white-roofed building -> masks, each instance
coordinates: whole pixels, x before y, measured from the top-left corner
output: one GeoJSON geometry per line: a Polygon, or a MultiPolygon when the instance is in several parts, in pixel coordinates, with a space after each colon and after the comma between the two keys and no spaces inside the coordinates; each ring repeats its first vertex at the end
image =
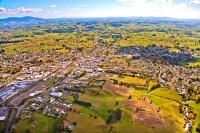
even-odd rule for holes
{"type": "Polygon", "coordinates": [[[49,94],[51,95],[49,96],[57,97],[61,97],[63,93],[61,92],[53,92],[49,94]]]}

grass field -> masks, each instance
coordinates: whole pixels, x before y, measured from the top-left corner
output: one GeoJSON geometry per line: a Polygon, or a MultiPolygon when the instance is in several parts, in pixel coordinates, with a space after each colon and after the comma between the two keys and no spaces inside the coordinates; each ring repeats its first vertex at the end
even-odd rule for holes
{"type": "MultiPolygon", "coordinates": [[[[55,119],[47,117],[43,115],[39,114],[35,114],[36,124],[35,128],[31,130],[34,132],[32,133],[54,133],[55,131],[54,122],[55,124],[55,119]]],[[[17,122],[16,128],[18,129],[19,133],[25,133],[28,128],[30,128],[33,123],[33,122],[30,121],[30,119],[25,119],[27,120],[21,120],[18,124],[17,122]]]]}
{"type": "Polygon", "coordinates": [[[105,125],[105,121],[102,118],[98,117],[96,118],[98,119],[94,119],[94,117],[90,117],[90,115],[86,114],[79,114],[71,112],[72,113],[70,113],[66,116],[67,120],[69,120],[77,122],[77,125],[74,130],[73,133],[90,133],[88,132],[102,133],[105,125]]]}
{"type": "Polygon", "coordinates": [[[5,124],[5,122],[0,122],[0,132],[2,132],[4,128],[5,124]]]}
{"type": "Polygon", "coordinates": [[[148,88],[149,91],[151,87],[158,84],[157,82],[153,81],[149,81],[148,88]]]}
{"type": "Polygon", "coordinates": [[[146,80],[141,78],[135,77],[125,76],[122,78],[113,78],[120,81],[118,82],[123,82],[133,84],[137,84],[144,85],[146,82],[146,80]]]}
{"type": "Polygon", "coordinates": [[[51,79],[48,83],[45,84],[46,87],[50,87],[53,83],[59,79],[60,78],[55,78],[51,79]]]}
{"type": "Polygon", "coordinates": [[[182,101],[182,99],[180,95],[178,95],[178,93],[174,91],[167,88],[158,88],[150,92],[150,94],[162,97],[166,98],[180,102],[182,101]]]}
{"type": "MultiPolygon", "coordinates": [[[[181,133],[185,132],[183,130],[184,120],[181,114],[179,114],[178,109],[178,103],[172,100],[156,96],[149,94],[148,98],[149,97],[157,107],[159,107],[164,106],[161,110],[164,116],[166,124],[166,126],[164,127],[157,128],[144,125],[139,123],[133,122],[132,121],[132,111],[130,108],[126,108],[122,106],[122,104],[128,97],[115,94],[112,93],[105,90],[94,88],[88,88],[85,93],[79,97],[79,100],[87,101],[90,102],[96,106],[86,107],[74,104],[72,107],[79,111],[83,113],[83,115],[79,114],[75,113],[76,114],[68,114],[70,115],[66,117],[73,120],[76,119],[78,123],[82,123],[77,125],[78,129],[74,128],[76,129],[73,131],[78,133],[82,129],[84,132],[85,123],[91,124],[90,123],[90,121],[95,123],[93,124],[95,125],[91,125],[91,129],[86,127],[88,133],[89,132],[93,132],[92,129],[95,127],[94,131],[99,132],[107,132],[111,129],[111,125],[113,126],[113,128],[111,132],[130,132],[137,133],[139,132],[144,133],[148,132],[149,133],[181,133]],[[121,120],[117,122],[112,124],[110,125],[105,125],[105,121],[108,117],[110,113],[109,112],[108,110],[112,109],[116,109],[117,108],[121,108],[123,112],[123,115],[121,120]],[[95,96],[91,95],[90,90],[94,90],[99,91],[99,95],[95,96]],[[98,117],[97,119],[93,120],[95,118],[90,119],[90,114],[97,115],[98,117]],[[116,105],[116,101],[118,101],[118,105],[116,105]],[[104,130],[102,131],[102,127],[104,127],[104,130]],[[73,116],[77,114],[79,116],[73,116]],[[85,122],[86,119],[89,122],[85,122]]],[[[133,90],[132,99],[137,99],[143,95],[147,94],[147,91],[143,90],[137,90],[133,88],[129,88],[133,90]]],[[[166,90],[166,94],[170,95],[170,93],[175,96],[173,92],[166,90]]],[[[176,96],[179,97],[177,94],[176,96]]]]}
{"type": "Polygon", "coordinates": [[[187,62],[179,62],[178,64],[182,66],[191,67],[193,67],[200,66],[200,57],[198,56],[194,57],[195,59],[195,61],[187,62]]]}
{"type": "MultiPolygon", "coordinates": [[[[187,102],[191,108],[192,107],[194,110],[194,111],[199,113],[200,111],[200,104],[199,106],[200,103],[197,104],[196,102],[192,101],[191,102],[187,102]]],[[[200,125],[200,115],[198,114],[195,120],[195,125],[193,127],[192,133],[196,133],[196,129],[198,126],[199,123],[200,125]]]]}
{"type": "Polygon", "coordinates": [[[66,53],[70,51],[66,49],[59,49],[61,50],[56,50],[56,52],[62,53],[66,53]]]}

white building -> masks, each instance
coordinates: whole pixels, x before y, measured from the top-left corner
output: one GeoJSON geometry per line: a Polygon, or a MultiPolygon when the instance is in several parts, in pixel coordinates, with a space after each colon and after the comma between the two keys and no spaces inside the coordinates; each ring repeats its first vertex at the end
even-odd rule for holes
{"type": "Polygon", "coordinates": [[[51,95],[49,96],[57,97],[61,97],[63,93],[61,92],[53,92],[49,94],[51,95]]]}

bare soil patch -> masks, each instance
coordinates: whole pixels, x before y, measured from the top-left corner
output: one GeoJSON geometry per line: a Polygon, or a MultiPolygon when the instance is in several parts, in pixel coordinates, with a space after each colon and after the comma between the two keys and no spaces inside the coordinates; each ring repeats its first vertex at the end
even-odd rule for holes
{"type": "Polygon", "coordinates": [[[111,82],[113,81],[106,81],[106,82],[103,87],[104,90],[107,90],[113,93],[114,93],[127,96],[131,95],[133,92],[132,90],[125,86],[116,85],[111,82]]]}
{"type": "Polygon", "coordinates": [[[165,126],[165,122],[163,116],[161,112],[158,112],[158,108],[153,104],[152,103],[151,105],[149,100],[126,100],[122,105],[125,107],[131,108],[133,109],[133,113],[132,118],[133,116],[133,121],[134,121],[147,125],[157,127],[161,127],[165,126]]]}

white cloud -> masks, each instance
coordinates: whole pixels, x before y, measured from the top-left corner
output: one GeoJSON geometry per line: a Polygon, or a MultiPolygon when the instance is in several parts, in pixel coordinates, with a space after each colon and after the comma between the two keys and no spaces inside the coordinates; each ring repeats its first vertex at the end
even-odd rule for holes
{"type": "Polygon", "coordinates": [[[200,4],[200,0],[190,0],[190,2],[188,3],[193,4],[200,4]]]}
{"type": "Polygon", "coordinates": [[[80,5],[81,7],[85,7],[87,5],[80,5]]]}
{"type": "Polygon", "coordinates": [[[173,0],[153,0],[156,2],[166,4],[173,3],[173,0]]]}
{"type": "Polygon", "coordinates": [[[54,8],[57,6],[55,5],[51,5],[48,7],[54,8]]]}
{"type": "Polygon", "coordinates": [[[49,13],[52,11],[47,11],[49,13]]]}
{"type": "Polygon", "coordinates": [[[0,7],[0,14],[12,15],[13,14],[20,14],[35,13],[43,11],[41,10],[43,9],[37,8],[28,8],[20,7],[16,9],[7,9],[3,7],[0,7]]]}
{"type": "MultiPolygon", "coordinates": [[[[118,11],[115,15],[117,14],[123,16],[141,16],[145,17],[148,16],[163,17],[182,18],[200,18],[200,10],[195,10],[190,7],[186,4],[188,3],[187,0],[184,1],[184,3],[181,3],[177,4],[172,1],[174,0],[153,0],[149,1],[141,0],[118,0],[118,2],[122,2],[120,3],[131,5],[130,7],[127,7],[127,9],[125,9],[118,11]]],[[[194,5],[194,3],[196,4],[200,3],[200,0],[191,0],[194,5]]],[[[113,12],[112,15],[114,14],[113,12]]]]}
{"type": "Polygon", "coordinates": [[[77,8],[69,9],[75,11],[77,10],[79,10],[83,9],[79,7],[77,8]]]}
{"type": "Polygon", "coordinates": [[[126,4],[138,4],[145,3],[145,0],[117,0],[120,2],[126,4]]]}
{"type": "Polygon", "coordinates": [[[61,11],[54,11],[55,14],[59,14],[63,12],[61,11]]]}

